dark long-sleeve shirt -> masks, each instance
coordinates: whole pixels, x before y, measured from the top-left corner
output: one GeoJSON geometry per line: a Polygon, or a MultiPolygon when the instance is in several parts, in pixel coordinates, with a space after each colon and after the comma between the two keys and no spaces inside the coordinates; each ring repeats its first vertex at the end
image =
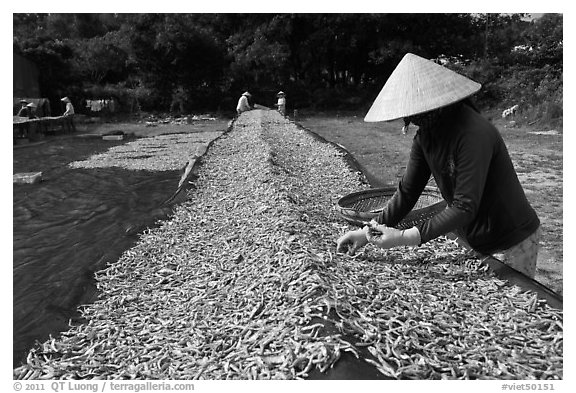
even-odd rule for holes
{"type": "Polygon", "coordinates": [[[471,247],[480,252],[487,254],[506,249],[521,242],[536,230],[540,223],[536,213],[529,203],[516,174],[506,146],[498,130],[484,117],[465,104],[457,106],[428,129],[420,129],[414,138],[406,171],[395,194],[379,216],[378,222],[394,227],[413,208],[432,174],[443,197],[448,203],[447,208],[429,220],[418,225],[422,243],[451,232],[462,234],[471,247]]]}

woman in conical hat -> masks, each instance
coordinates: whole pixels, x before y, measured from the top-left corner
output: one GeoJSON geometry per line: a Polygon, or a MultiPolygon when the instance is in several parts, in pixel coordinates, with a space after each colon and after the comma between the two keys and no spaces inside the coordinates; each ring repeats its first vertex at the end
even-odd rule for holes
{"type": "Polygon", "coordinates": [[[393,72],[365,117],[365,121],[388,121],[404,119],[405,124],[412,123],[419,127],[414,138],[407,167],[394,195],[371,226],[347,233],[338,239],[337,251],[352,253],[369,243],[382,248],[401,246],[416,246],[452,232],[458,234],[462,241],[480,254],[493,256],[531,278],[535,275],[541,221],[527,199],[518,178],[503,140],[498,130],[471,105],[469,97],[480,89],[481,85],[436,63],[412,54],[407,54],[393,72]],[[412,210],[432,175],[447,205],[446,209],[430,219],[404,231],[393,228],[412,210]]]}
{"type": "Polygon", "coordinates": [[[75,124],[73,119],[75,115],[75,110],[73,105],[71,101],[68,97],[64,97],[60,100],[66,104],[64,113],[62,115],[63,122],[67,132],[76,132],[75,124]]]}
{"type": "Polygon", "coordinates": [[[279,91],[277,94],[278,99],[276,104],[275,105],[280,113],[281,114],[284,116],[286,115],[286,101],[285,94],[283,91],[279,91]]]}
{"type": "Polygon", "coordinates": [[[238,101],[237,106],[237,114],[239,115],[244,112],[251,110],[252,108],[249,102],[248,97],[251,97],[251,94],[247,91],[241,95],[241,96],[238,101]]]}

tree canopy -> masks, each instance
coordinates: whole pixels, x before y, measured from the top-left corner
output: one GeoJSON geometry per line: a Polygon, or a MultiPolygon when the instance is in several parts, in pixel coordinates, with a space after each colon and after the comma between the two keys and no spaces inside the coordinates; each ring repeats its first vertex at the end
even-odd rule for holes
{"type": "Polygon", "coordinates": [[[563,49],[563,18],[561,14],[547,14],[536,20],[527,19],[525,14],[395,14],[250,14],[13,14],[13,50],[37,63],[41,72],[41,90],[46,97],[69,96],[90,98],[99,95],[115,96],[121,100],[136,100],[144,110],[167,110],[176,97],[184,97],[189,110],[214,110],[233,107],[237,96],[247,89],[264,102],[270,102],[278,90],[286,91],[293,106],[317,108],[364,108],[370,104],[396,65],[407,51],[436,60],[482,83],[485,87],[479,101],[488,106],[520,98],[533,104],[550,97],[561,104],[563,49]]]}

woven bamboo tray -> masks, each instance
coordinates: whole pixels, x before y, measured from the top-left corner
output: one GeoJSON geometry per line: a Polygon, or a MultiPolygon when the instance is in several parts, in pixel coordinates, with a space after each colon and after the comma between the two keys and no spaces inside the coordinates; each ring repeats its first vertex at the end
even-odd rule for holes
{"type": "MultiPolygon", "coordinates": [[[[357,226],[363,226],[372,219],[375,219],[384,208],[393,195],[396,190],[395,186],[370,189],[352,193],[345,196],[340,199],[337,204],[337,209],[341,217],[350,223],[357,226]]],[[[430,218],[446,208],[446,203],[443,199],[438,189],[431,187],[426,187],[420,197],[413,209],[395,228],[406,229],[418,224],[430,218]]]]}

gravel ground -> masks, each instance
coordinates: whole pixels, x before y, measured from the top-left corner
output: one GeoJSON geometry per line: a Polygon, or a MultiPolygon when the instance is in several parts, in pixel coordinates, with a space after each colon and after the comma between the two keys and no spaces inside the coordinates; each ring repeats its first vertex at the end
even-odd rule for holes
{"type": "Polygon", "coordinates": [[[333,204],[343,195],[367,186],[362,174],[349,168],[340,150],[320,142],[273,111],[254,110],[239,117],[230,132],[216,140],[204,158],[195,188],[189,191],[188,198],[161,227],[143,232],[137,245],[96,276],[101,299],[81,309],[88,323],[74,327],[60,336],[40,344],[29,352],[26,364],[14,370],[15,379],[91,378],[152,379],[305,379],[313,369],[328,371],[345,351],[356,355],[364,347],[372,356],[361,359],[392,379],[561,379],[563,375],[563,314],[538,300],[535,295],[496,279],[483,265],[445,237],[421,247],[385,251],[368,247],[354,257],[335,254],[334,240],[349,227],[337,217],[333,204]]]}

